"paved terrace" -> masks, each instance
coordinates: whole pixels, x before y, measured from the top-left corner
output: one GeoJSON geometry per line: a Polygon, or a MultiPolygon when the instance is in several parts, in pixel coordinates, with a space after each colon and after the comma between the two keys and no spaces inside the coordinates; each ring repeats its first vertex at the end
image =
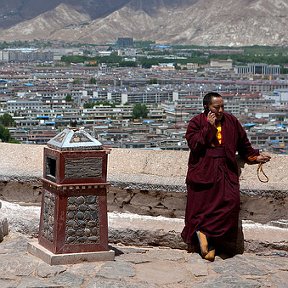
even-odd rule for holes
{"type": "Polygon", "coordinates": [[[9,233],[0,245],[1,263],[0,287],[149,287],[287,287],[288,276],[288,194],[287,190],[288,176],[287,172],[288,166],[287,156],[273,155],[271,162],[264,165],[264,169],[270,180],[268,183],[262,183],[257,179],[256,166],[246,165],[241,168],[241,220],[244,236],[244,254],[223,260],[219,257],[212,263],[203,260],[196,254],[188,254],[180,237],[183,221],[185,205],[185,177],[188,152],[180,151],[161,151],[118,149],[113,149],[109,155],[108,172],[108,179],[111,184],[108,194],[109,243],[116,252],[116,257],[114,262],[84,263],[69,265],[49,266],[37,258],[27,253],[26,244],[37,237],[40,213],[42,168],[43,164],[43,146],[8,144],[0,143],[1,168],[0,173],[0,196],[3,201],[0,211],[0,217],[8,217],[9,233]]]}

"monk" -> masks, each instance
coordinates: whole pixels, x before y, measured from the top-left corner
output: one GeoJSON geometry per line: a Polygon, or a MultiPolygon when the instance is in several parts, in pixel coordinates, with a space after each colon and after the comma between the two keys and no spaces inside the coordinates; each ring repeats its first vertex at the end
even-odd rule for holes
{"type": "Polygon", "coordinates": [[[203,258],[212,262],[215,257],[215,247],[221,245],[223,239],[227,238],[238,230],[238,225],[240,206],[240,196],[238,168],[236,157],[236,152],[246,162],[251,164],[262,163],[269,161],[271,157],[252,147],[242,126],[235,116],[228,113],[224,112],[224,102],[221,95],[214,92],[210,92],[204,96],[203,100],[204,112],[192,118],[189,123],[185,137],[188,143],[190,150],[190,154],[188,162],[188,170],[186,179],[187,191],[187,200],[185,216],[185,226],[181,234],[184,242],[188,244],[189,249],[198,247],[203,258]]]}

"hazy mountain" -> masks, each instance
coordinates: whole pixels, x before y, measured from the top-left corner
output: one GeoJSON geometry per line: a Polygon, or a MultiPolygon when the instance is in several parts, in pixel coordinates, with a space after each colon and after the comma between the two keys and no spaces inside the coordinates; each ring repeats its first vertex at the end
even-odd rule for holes
{"type": "Polygon", "coordinates": [[[288,29],[286,29],[288,22],[288,0],[173,0],[101,0],[51,0],[47,1],[39,0],[0,0],[1,5],[0,20],[0,41],[44,39],[98,43],[114,42],[118,37],[132,37],[137,40],[154,40],[160,43],[181,43],[205,45],[283,45],[288,43],[288,29]]]}

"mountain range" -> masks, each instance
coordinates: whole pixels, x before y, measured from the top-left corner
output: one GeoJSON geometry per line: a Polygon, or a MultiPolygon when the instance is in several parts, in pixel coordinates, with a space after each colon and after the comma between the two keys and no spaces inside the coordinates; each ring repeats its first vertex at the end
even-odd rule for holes
{"type": "Polygon", "coordinates": [[[59,40],[67,42],[73,42],[102,44],[114,42],[120,37],[131,37],[135,40],[152,40],[162,44],[187,44],[219,46],[278,45],[288,45],[288,0],[282,0],[145,0],[51,0],[47,1],[41,0],[0,0],[0,41],[33,40],[59,40]]]}

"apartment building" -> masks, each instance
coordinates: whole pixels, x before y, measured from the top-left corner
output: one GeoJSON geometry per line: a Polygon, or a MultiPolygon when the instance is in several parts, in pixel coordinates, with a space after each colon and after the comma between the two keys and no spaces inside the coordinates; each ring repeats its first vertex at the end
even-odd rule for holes
{"type": "Polygon", "coordinates": [[[279,132],[271,131],[255,131],[247,132],[248,137],[254,147],[279,153],[287,153],[288,151],[288,134],[287,130],[282,130],[284,131],[277,131],[279,132]]]}
{"type": "Polygon", "coordinates": [[[91,100],[98,101],[109,101],[115,103],[119,103],[124,104],[128,103],[130,104],[141,103],[146,104],[161,103],[165,101],[172,101],[173,97],[173,90],[158,89],[154,87],[150,87],[152,88],[140,89],[132,91],[127,91],[123,92],[119,90],[110,91],[108,90],[101,90],[93,91],[93,99],[91,100]]]}
{"type": "Polygon", "coordinates": [[[234,72],[237,74],[249,74],[256,75],[254,74],[265,75],[279,75],[280,73],[280,65],[270,65],[263,63],[248,63],[247,66],[235,66],[234,68],[234,72]]]}
{"type": "Polygon", "coordinates": [[[30,130],[29,131],[27,137],[28,135],[28,140],[27,138],[28,143],[37,144],[46,144],[47,142],[58,134],[58,131],[53,127],[45,127],[37,126],[39,127],[35,127],[30,130]]]}
{"type": "Polygon", "coordinates": [[[288,88],[286,89],[276,89],[271,93],[268,94],[268,93],[264,95],[265,99],[267,99],[271,100],[275,102],[275,104],[282,106],[288,105],[288,88]]]}
{"type": "Polygon", "coordinates": [[[49,51],[45,51],[37,49],[29,48],[15,48],[13,49],[4,49],[0,51],[0,62],[15,62],[19,63],[24,62],[49,62],[53,61],[54,56],[53,52],[49,51]]]}

